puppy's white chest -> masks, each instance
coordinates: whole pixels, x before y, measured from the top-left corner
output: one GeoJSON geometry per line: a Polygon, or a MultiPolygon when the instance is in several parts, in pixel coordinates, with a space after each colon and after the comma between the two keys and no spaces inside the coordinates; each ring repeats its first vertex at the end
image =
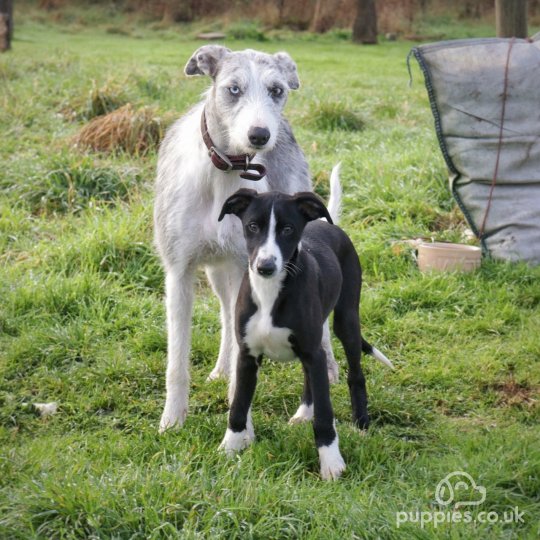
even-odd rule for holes
{"type": "Polygon", "coordinates": [[[273,326],[271,317],[269,312],[264,312],[259,309],[251,318],[246,326],[246,334],[245,341],[252,355],[256,357],[262,354],[274,360],[281,361],[292,361],[295,357],[289,338],[292,333],[290,329],[277,327],[273,326]]]}

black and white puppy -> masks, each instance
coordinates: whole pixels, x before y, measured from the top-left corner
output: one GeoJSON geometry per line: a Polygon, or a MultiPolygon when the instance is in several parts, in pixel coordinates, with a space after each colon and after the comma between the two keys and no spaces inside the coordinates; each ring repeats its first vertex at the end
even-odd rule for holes
{"type": "Polygon", "coordinates": [[[298,193],[293,196],[278,192],[261,193],[248,189],[240,189],[225,201],[219,220],[227,214],[234,214],[242,220],[249,258],[249,266],[242,283],[236,307],[236,332],[240,350],[237,366],[236,386],[229,414],[228,427],[220,448],[230,454],[247,447],[254,438],[250,409],[256,385],[257,374],[263,355],[275,360],[288,361],[298,357],[302,363],[304,374],[304,387],[301,405],[290,422],[313,420],[315,439],[319,455],[322,479],[337,479],[346,467],[340,453],[331,402],[325,354],[321,345],[324,322],[334,310],[334,330],[343,345],[349,365],[348,380],[355,425],[363,429],[369,427],[366,386],[360,363],[361,352],[369,353],[391,367],[390,360],[360,337],[359,304],[362,278],[359,260],[351,240],[340,228],[333,224],[329,212],[319,197],[309,192],[298,193]]]}

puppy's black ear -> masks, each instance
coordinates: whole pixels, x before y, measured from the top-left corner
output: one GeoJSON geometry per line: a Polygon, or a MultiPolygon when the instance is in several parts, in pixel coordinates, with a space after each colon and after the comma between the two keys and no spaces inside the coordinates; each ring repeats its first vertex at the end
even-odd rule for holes
{"type": "Polygon", "coordinates": [[[324,203],[316,194],[309,192],[302,192],[295,194],[294,198],[298,208],[308,222],[314,220],[325,217],[329,224],[333,224],[332,219],[324,203]]]}
{"type": "Polygon", "coordinates": [[[231,50],[225,47],[217,45],[206,45],[199,48],[192,56],[185,66],[184,71],[186,75],[207,75],[213,78],[217,75],[219,64],[223,57],[227,54],[231,52],[231,50]]]}
{"type": "Polygon", "coordinates": [[[233,214],[239,217],[241,217],[252,201],[257,195],[257,190],[242,188],[229,197],[225,202],[219,216],[218,221],[222,220],[226,214],[233,214]]]}

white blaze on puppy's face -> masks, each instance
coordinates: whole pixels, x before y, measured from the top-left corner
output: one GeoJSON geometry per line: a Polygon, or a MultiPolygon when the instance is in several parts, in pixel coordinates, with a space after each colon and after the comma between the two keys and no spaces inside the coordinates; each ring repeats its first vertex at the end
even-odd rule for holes
{"type": "Polygon", "coordinates": [[[282,288],[286,273],[283,267],[283,259],[281,251],[276,239],[276,219],[273,206],[270,213],[267,237],[251,259],[249,270],[249,276],[254,301],[258,308],[247,324],[245,341],[252,355],[256,357],[263,354],[274,360],[283,361],[290,361],[294,359],[295,355],[290,342],[291,331],[287,328],[278,328],[274,326],[271,314],[274,305],[282,288]],[[267,273],[261,274],[261,268],[265,268],[267,273]],[[272,274],[268,273],[273,266],[272,274]]]}
{"type": "Polygon", "coordinates": [[[283,257],[279,246],[276,239],[276,219],[273,206],[272,206],[268,228],[268,234],[265,242],[260,246],[252,260],[252,271],[258,274],[262,274],[261,269],[265,267],[265,264],[270,266],[271,262],[275,267],[273,274],[279,277],[283,269],[283,257]]]}

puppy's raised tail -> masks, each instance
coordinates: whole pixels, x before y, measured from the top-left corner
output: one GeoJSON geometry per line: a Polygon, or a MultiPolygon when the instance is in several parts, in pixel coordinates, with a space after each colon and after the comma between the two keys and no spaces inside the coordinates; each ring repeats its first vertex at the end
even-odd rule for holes
{"type": "Polygon", "coordinates": [[[382,363],[388,367],[394,370],[394,366],[390,360],[380,351],[374,347],[362,338],[362,350],[365,354],[369,354],[382,363]]]}
{"type": "Polygon", "coordinates": [[[330,195],[327,208],[334,224],[338,224],[340,216],[341,210],[342,190],[339,175],[341,163],[339,163],[333,167],[330,178],[330,195]]]}

